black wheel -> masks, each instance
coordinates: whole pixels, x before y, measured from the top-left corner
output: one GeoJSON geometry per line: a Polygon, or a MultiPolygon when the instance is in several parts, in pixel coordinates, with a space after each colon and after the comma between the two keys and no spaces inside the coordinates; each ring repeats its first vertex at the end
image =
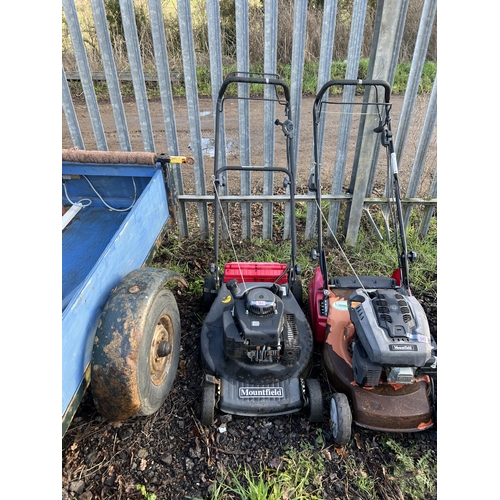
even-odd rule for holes
{"type": "Polygon", "coordinates": [[[331,399],[330,408],[331,429],[334,442],[339,445],[344,445],[348,443],[351,437],[352,420],[352,416],[348,400],[346,395],[342,393],[334,393],[331,399]]]}
{"type": "Polygon", "coordinates": [[[216,296],[215,277],[211,274],[205,276],[204,280],[203,297],[203,306],[206,311],[208,311],[213,303],[216,296]]]}
{"type": "Polygon", "coordinates": [[[215,415],[216,391],[216,385],[207,381],[204,381],[202,401],[201,416],[200,420],[202,424],[206,426],[210,426],[213,424],[215,415]]]}
{"type": "Polygon", "coordinates": [[[311,423],[315,423],[323,421],[323,396],[320,384],[317,379],[305,379],[307,403],[305,408],[308,418],[311,423]]]}
{"type": "Polygon", "coordinates": [[[92,365],[91,386],[93,398],[99,413],[110,421],[121,420],[140,415],[149,415],[157,411],[164,402],[171,389],[175,378],[179,360],[181,328],[179,312],[175,298],[171,291],[163,287],[170,272],[159,269],[142,268],[127,275],[112,293],[105,306],[98,326],[94,343],[92,365]]]}
{"type": "Polygon", "coordinates": [[[295,282],[292,283],[291,290],[292,294],[298,303],[302,308],[303,304],[303,292],[302,283],[300,278],[297,278],[295,282]]]}

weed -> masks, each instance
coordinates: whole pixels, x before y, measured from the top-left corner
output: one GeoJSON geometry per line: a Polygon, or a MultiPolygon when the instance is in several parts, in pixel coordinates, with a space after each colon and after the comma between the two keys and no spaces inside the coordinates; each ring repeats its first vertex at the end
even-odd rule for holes
{"type": "MultiPolygon", "coordinates": [[[[240,465],[237,469],[226,471],[221,471],[219,479],[213,484],[211,497],[212,500],[223,500],[236,497],[241,500],[279,500],[283,499],[306,500],[320,500],[322,491],[321,480],[324,469],[323,455],[317,452],[317,447],[307,443],[301,443],[298,449],[291,447],[286,450],[277,469],[262,466],[255,472],[247,465],[240,465]]],[[[315,443],[323,445],[323,439],[319,432],[315,443]]]]}
{"type": "Polygon", "coordinates": [[[437,467],[432,450],[427,450],[423,455],[419,453],[415,444],[409,448],[405,448],[393,439],[389,438],[385,440],[384,446],[394,452],[395,456],[394,462],[388,465],[389,479],[396,483],[401,491],[404,498],[415,500],[423,499],[436,492],[437,472],[437,467]]]}
{"type": "Polygon", "coordinates": [[[346,473],[347,481],[359,492],[367,499],[373,499],[377,498],[375,487],[376,480],[367,473],[363,463],[358,464],[354,458],[349,456],[343,460],[342,467],[346,473]]]}
{"type": "Polygon", "coordinates": [[[152,493],[148,493],[146,488],[144,485],[140,484],[138,484],[137,486],[136,484],[136,489],[141,492],[142,496],[145,500],[156,500],[156,495],[152,493]]]}

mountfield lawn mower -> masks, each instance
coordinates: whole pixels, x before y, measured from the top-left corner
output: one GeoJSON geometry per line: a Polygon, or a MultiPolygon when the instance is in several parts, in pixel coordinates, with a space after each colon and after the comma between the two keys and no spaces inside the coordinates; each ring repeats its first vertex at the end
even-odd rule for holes
{"type": "Polygon", "coordinates": [[[201,423],[208,426],[213,424],[216,408],[223,413],[246,416],[274,416],[304,411],[312,423],[323,420],[323,398],[319,380],[309,378],[312,366],[313,334],[300,304],[302,300],[302,286],[299,276],[301,267],[296,264],[295,187],[292,144],[293,127],[291,118],[289,87],[277,75],[242,73],[231,73],[223,82],[218,95],[215,130],[214,175],[214,239],[215,261],[205,279],[203,299],[205,307],[209,309],[201,331],[201,352],[204,371],[201,423]],[[226,212],[221,197],[229,171],[244,172],[274,172],[283,175],[290,212],[290,235],[291,255],[288,263],[264,262],[239,262],[235,254],[235,261],[226,263],[222,269],[219,264],[219,226],[224,227],[234,250],[226,212]],[[282,129],[286,144],[286,166],[239,166],[220,165],[219,155],[224,131],[222,125],[225,102],[229,99],[265,100],[258,97],[237,97],[227,89],[231,84],[272,86],[274,106],[284,110],[285,118],[283,123],[276,119],[275,124],[282,129]]]}
{"type": "Polygon", "coordinates": [[[318,248],[314,253],[320,263],[308,287],[310,318],[316,341],[323,343],[323,361],[329,380],[335,391],[331,399],[330,414],[334,442],[342,446],[350,441],[352,422],[362,427],[379,431],[398,432],[415,432],[430,428],[435,423],[435,403],[434,378],[437,373],[437,346],[430,332],[426,315],[421,305],[411,293],[409,282],[409,265],[416,257],[415,252],[408,252],[402,214],[398,173],[391,129],[390,110],[390,84],[379,80],[331,80],[325,84],[315,98],[313,113],[314,153],[315,167],[310,180],[310,189],[316,193],[317,214],[318,248]],[[390,277],[364,276],[353,275],[329,278],[322,238],[322,221],[320,176],[321,172],[317,138],[321,112],[326,112],[327,105],[343,103],[328,101],[324,94],[330,86],[364,86],[366,91],[371,90],[376,102],[362,102],[365,111],[375,110],[378,115],[379,124],[374,130],[387,152],[388,186],[391,190],[388,200],[398,258],[398,266],[390,277]],[[379,102],[379,90],[385,97],[379,102]]]}

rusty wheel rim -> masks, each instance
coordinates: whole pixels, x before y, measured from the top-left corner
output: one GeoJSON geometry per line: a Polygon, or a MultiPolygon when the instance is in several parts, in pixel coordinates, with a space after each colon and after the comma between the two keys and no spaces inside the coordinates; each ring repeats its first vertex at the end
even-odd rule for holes
{"type": "Polygon", "coordinates": [[[155,328],[151,344],[150,353],[150,378],[153,384],[157,386],[161,385],[167,376],[168,366],[170,364],[172,356],[173,334],[173,326],[169,317],[164,314],[159,320],[155,328]]]}

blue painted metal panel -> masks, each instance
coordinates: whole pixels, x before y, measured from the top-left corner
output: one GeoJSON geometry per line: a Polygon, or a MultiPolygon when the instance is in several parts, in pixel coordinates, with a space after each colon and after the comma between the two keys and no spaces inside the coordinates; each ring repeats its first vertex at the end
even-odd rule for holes
{"type": "MultiPolygon", "coordinates": [[[[157,169],[134,206],[127,214],[96,261],[86,278],[78,285],[74,295],[62,313],[62,415],[64,415],[84,378],[84,373],[91,360],[94,336],[99,318],[111,291],[125,275],[143,265],[156,241],[162,233],[169,216],[163,174],[157,169]]],[[[124,212],[111,212],[117,215],[124,212]]],[[[112,226],[108,223],[108,229],[112,226]]]]}

